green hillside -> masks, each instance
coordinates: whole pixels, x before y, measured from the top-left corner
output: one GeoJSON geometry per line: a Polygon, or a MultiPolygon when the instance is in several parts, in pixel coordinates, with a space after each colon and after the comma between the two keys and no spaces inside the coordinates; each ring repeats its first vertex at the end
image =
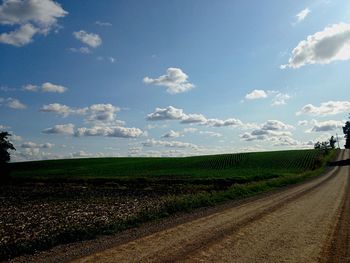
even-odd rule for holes
{"type": "Polygon", "coordinates": [[[321,157],[319,151],[315,150],[292,150],[286,151],[246,153],[174,158],[141,158],[136,157],[114,158],[69,159],[16,163],[11,164],[13,177],[21,178],[52,179],[85,179],[106,178],[110,179],[152,178],[156,179],[183,178],[251,178],[260,177],[260,179],[284,175],[296,174],[304,171],[316,169],[320,162],[321,157]]]}

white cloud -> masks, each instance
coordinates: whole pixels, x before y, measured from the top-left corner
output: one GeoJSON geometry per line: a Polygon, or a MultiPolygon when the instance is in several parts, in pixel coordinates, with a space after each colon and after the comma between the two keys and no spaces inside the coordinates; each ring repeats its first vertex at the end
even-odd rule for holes
{"type": "Polygon", "coordinates": [[[35,34],[41,34],[45,35],[49,33],[51,29],[57,26],[57,20],[62,17],[66,16],[68,14],[58,3],[51,0],[4,0],[0,8],[0,24],[13,26],[17,25],[19,27],[11,31],[0,34],[0,42],[16,46],[23,46],[31,42],[35,34]]]}
{"type": "Polygon", "coordinates": [[[70,48],[69,50],[72,52],[80,53],[85,54],[90,54],[91,52],[91,50],[87,47],[82,47],[78,48],[70,48]]]}
{"type": "Polygon", "coordinates": [[[114,63],[116,59],[113,57],[108,57],[108,60],[112,63],[114,63]]]}
{"type": "Polygon", "coordinates": [[[113,25],[109,22],[96,21],[95,24],[101,26],[111,26],[113,25]]]}
{"type": "Polygon", "coordinates": [[[340,129],[343,127],[345,122],[343,121],[330,120],[326,121],[319,122],[315,120],[312,121],[313,125],[311,131],[316,132],[322,132],[331,131],[335,130],[340,129]]]}
{"type": "Polygon", "coordinates": [[[24,88],[21,88],[25,91],[36,92],[38,91],[38,86],[36,85],[28,84],[22,87],[24,88]]]}
{"type": "Polygon", "coordinates": [[[350,110],[350,101],[329,101],[327,102],[321,103],[321,105],[317,107],[312,104],[308,104],[302,107],[302,109],[298,112],[295,114],[300,115],[305,114],[318,116],[319,115],[324,116],[331,115],[335,115],[341,113],[349,112],[350,110]]]}
{"type": "Polygon", "coordinates": [[[229,119],[224,120],[216,119],[207,119],[204,125],[215,127],[235,126],[241,126],[244,124],[239,119],[231,118],[229,119]]]}
{"type": "Polygon", "coordinates": [[[8,44],[13,45],[19,47],[23,46],[31,42],[33,37],[37,32],[37,29],[30,24],[24,24],[17,29],[13,31],[6,33],[4,33],[0,34],[0,43],[8,44]]]}
{"type": "Polygon", "coordinates": [[[274,98],[273,97],[272,104],[270,105],[275,106],[283,105],[287,104],[287,101],[292,97],[288,94],[281,93],[277,93],[274,98]]]}
{"type": "Polygon", "coordinates": [[[43,105],[40,111],[44,112],[48,112],[55,113],[61,115],[65,117],[72,114],[87,115],[86,121],[91,122],[102,122],[106,123],[115,122],[121,123],[121,121],[115,119],[117,113],[120,109],[116,107],[111,104],[94,104],[88,107],[80,108],[72,108],[66,105],[61,104],[57,103],[51,103],[53,104],[43,105]]]}
{"type": "Polygon", "coordinates": [[[42,91],[45,92],[62,93],[64,93],[67,89],[66,87],[59,85],[53,84],[49,82],[47,82],[42,84],[42,91]]]}
{"type": "Polygon", "coordinates": [[[41,148],[50,149],[54,147],[54,144],[50,143],[39,144],[29,141],[27,142],[25,142],[20,145],[21,148],[41,148]]]}
{"type": "Polygon", "coordinates": [[[326,27],[323,31],[316,32],[316,33],[307,37],[307,39],[302,41],[293,49],[292,54],[287,64],[281,66],[281,69],[290,68],[299,68],[308,64],[327,64],[339,60],[346,60],[350,59],[350,24],[342,23],[341,23],[326,27]]]}
{"type": "Polygon", "coordinates": [[[224,120],[216,119],[207,119],[204,115],[200,114],[188,114],[184,113],[183,109],[179,109],[172,106],[168,106],[167,108],[156,108],[154,112],[147,115],[146,119],[151,121],[168,120],[180,120],[180,123],[185,124],[193,124],[195,123],[203,125],[215,127],[234,126],[242,126],[243,128],[243,123],[238,119],[232,118],[224,120]]]}
{"type": "Polygon", "coordinates": [[[72,113],[74,112],[71,108],[65,105],[64,105],[57,103],[51,103],[53,104],[43,105],[42,107],[40,110],[40,111],[45,112],[50,112],[58,114],[65,116],[67,116],[72,113]]]}
{"type": "Polygon", "coordinates": [[[161,146],[165,147],[178,148],[190,148],[196,149],[200,148],[196,145],[195,144],[178,141],[166,141],[151,139],[149,139],[141,144],[145,147],[161,146]]]}
{"type": "Polygon", "coordinates": [[[36,85],[30,84],[24,85],[22,89],[23,90],[25,91],[36,92],[40,90],[43,92],[44,92],[63,93],[68,90],[66,87],[59,85],[53,84],[49,82],[44,82],[40,87],[36,85]]]}
{"type": "Polygon", "coordinates": [[[87,32],[83,30],[78,31],[74,32],[73,31],[73,36],[77,39],[81,41],[83,43],[88,45],[93,48],[95,48],[101,45],[102,44],[102,40],[98,34],[90,33],[87,32]]]}
{"type": "Polygon", "coordinates": [[[275,130],[273,131],[282,130],[289,130],[295,128],[291,125],[289,125],[277,120],[269,120],[263,124],[261,128],[264,130],[275,130]]]}
{"type": "Polygon", "coordinates": [[[291,125],[289,125],[277,120],[268,120],[268,121],[260,125],[260,127],[250,132],[246,132],[240,136],[243,140],[247,141],[264,140],[270,140],[275,141],[274,137],[282,137],[280,138],[288,137],[292,137],[292,133],[288,130],[291,130],[295,128],[291,125]]]}
{"type": "Polygon", "coordinates": [[[46,129],[42,132],[52,134],[57,133],[61,133],[78,136],[105,136],[109,137],[132,138],[136,138],[146,134],[141,129],[135,128],[122,127],[125,123],[122,121],[116,119],[116,113],[120,109],[110,104],[94,104],[88,107],[75,109],[68,106],[57,103],[45,105],[39,111],[56,113],[65,117],[72,114],[86,115],[85,121],[92,125],[91,127],[82,127],[78,128],[74,132],[74,125],[70,124],[64,125],[57,125],[52,128],[46,129]]]}
{"type": "Polygon", "coordinates": [[[17,99],[13,98],[8,98],[6,99],[0,98],[0,103],[7,101],[6,102],[6,106],[13,109],[22,110],[27,108],[28,107],[17,99]]]}
{"type": "Polygon", "coordinates": [[[181,132],[170,130],[170,131],[166,133],[161,137],[166,138],[176,138],[182,136],[181,132]]]}
{"type": "Polygon", "coordinates": [[[201,114],[184,114],[182,118],[181,123],[187,124],[196,123],[205,123],[207,120],[205,116],[201,114]]]}
{"type": "Polygon", "coordinates": [[[166,72],[166,74],[154,79],[149,77],[145,77],[142,81],[146,84],[151,84],[159,86],[163,86],[166,87],[167,92],[171,94],[175,94],[185,92],[190,90],[194,88],[196,86],[189,82],[188,81],[188,75],[185,74],[181,69],[177,68],[168,68],[166,72]]]}
{"type": "Polygon", "coordinates": [[[90,116],[88,116],[87,120],[93,122],[110,122],[115,120],[116,112],[118,112],[120,110],[119,108],[114,106],[111,104],[94,104],[89,107],[89,112],[90,116]]]}
{"type": "Polygon", "coordinates": [[[69,124],[56,125],[50,128],[44,129],[42,132],[46,134],[60,134],[73,135],[74,133],[74,124],[68,123],[69,124]]]}
{"type": "Polygon", "coordinates": [[[143,133],[142,130],[138,128],[134,128],[120,127],[117,126],[117,127],[112,128],[111,132],[107,135],[110,137],[114,137],[129,138],[135,138],[139,137],[144,134],[143,133]]]}
{"type": "Polygon", "coordinates": [[[306,8],[302,10],[296,15],[297,19],[297,22],[300,22],[304,20],[309,14],[311,12],[309,8],[306,8]]]}
{"type": "Polygon", "coordinates": [[[256,89],[246,95],[245,98],[245,99],[250,100],[260,99],[263,98],[267,98],[268,95],[267,94],[264,90],[258,90],[256,89]]]}
{"type": "Polygon", "coordinates": [[[185,115],[182,109],[178,109],[172,106],[168,106],[167,108],[156,108],[154,112],[147,115],[147,120],[153,121],[164,120],[181,120],[185,115]]]}
{"type": "Polygon", "coordinates": [[[90,128],[84,127],[78,128],[75,133],[75,136],[106,136],[110,137],[131,138],[135,138],[139,137],[144,134],[143,133],[141,129],[136,128],[129,128],[117,126],[112,127],[102,126],[94,126],[90,128]]]}

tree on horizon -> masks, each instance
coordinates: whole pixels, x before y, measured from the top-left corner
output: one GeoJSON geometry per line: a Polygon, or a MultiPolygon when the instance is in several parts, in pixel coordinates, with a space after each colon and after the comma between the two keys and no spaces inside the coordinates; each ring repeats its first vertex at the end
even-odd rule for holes
{"type": "Polygon", "coordinates": [[[7,132],[0,132],[0,167],[2,175],[3,176],[7,176],[9,172],[8,165],[7,163],[9,162],[11,158],[9,150],[16,150],[12,143],[10,142],[8,137],[12,135],[7,132]]]}
{"type": "Polygon", "coordinates": [[[346,141],[345,146],[344,144],[345,149],[350,149],[350,121],[348,121],[345,124],[344,128],[343,126],[343,132],[345,135],[346,141]]]}

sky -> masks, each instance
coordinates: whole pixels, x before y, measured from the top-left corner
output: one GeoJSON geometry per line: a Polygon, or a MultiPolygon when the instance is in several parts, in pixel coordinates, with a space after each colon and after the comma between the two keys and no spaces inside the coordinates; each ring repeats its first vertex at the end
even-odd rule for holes
{"type": "Polygon", "coordinates": [[[288,0],[244,1],[176,0],[122,1],[110,0],[98,1],[74,0],[1,0],[0,8],[0,130],[9,131],[16,150],[12,155],[12,161],[111,156],[184,156],[241,152],[312,148],[315,142],[326,140],[333,135],[340,135],[340,146],[344,145],[342,128],[350,112],[349,74],[350,70],[350,0],[288,0]]]}

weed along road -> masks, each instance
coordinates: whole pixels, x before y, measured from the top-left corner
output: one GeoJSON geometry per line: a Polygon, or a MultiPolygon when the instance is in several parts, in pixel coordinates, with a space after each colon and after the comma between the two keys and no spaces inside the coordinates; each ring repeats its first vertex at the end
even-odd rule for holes
{"type": "Polygon", "coordinates": [[[337,163],[324,175],[317,178],[272,194],[248,200],[230,208],[156,232],[75,260],[80,263],[95,262],[239,262],[350,262],[350,223],[350,211],[349,168],[347,160],[350,158],[349,151],[340,151],[337,163]]]}

